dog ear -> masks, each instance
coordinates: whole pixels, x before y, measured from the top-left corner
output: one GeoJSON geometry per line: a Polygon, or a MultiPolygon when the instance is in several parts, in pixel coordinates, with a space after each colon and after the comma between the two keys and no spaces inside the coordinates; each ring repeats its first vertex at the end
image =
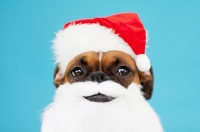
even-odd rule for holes
{"type": "Polygon", "coordinates": [[[57,65],[54,71],[54,84],[57,89],[60,85],[61,84],[63,83],[64,77],[63,79],[61,72],[60,74],[60,69],[58,65],[57,65]]]}
{"type": "Polygon", "coordinates": [[[152,67],[151,67],[149,71],[145,72],[141,72],[139,71],[140,82],[142,86],[142,91],[144,94],[144,96],[147,100],[151,98],[153,91],[153,85],[154,79],[152,67]]]}

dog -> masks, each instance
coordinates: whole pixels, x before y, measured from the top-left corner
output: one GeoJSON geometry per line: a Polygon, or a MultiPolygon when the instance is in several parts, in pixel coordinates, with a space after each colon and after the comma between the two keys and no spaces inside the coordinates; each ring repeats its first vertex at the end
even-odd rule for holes
{"type": "MultiPolygon", "coordinates": [[[[69,43],[76,46],[82,43],[86,44],[91,42],[90,38],[93,37],[97,42],[106,47],[106,50],[95,50],[100,48],[98,48],[91,48],[91,45],[88,46],[90,50],[83,50],[83,52],[78,51],[76,54],[70,55],[67,59],[66,54],[70,53],[65,51],[71,49],[54,47],[54,48],[63,51],[55,54],[62,54],[60,58],[58,56],[57,60],[62,60],[55,69],[54,74],[54,84],[56,87],[56,91],[53,102],[45,108],[42,118],[42,125],[41,132],[163,132],[162,126],[159,118],[156,113],[146,100],[150,99],[152,95],[154,78],[152,67],[148,68],[148,70],[142,71],[137,61],[130,52],[127,52],[127,46],[124,51],[123,48],[118,48],[104,44],[108,42],[121,45],[121,40],[114,42],[115,38],[111,38],[107,39],[107,33],[99,34],[92,31],[93,28],[84,28],[83,33],[76,29],[80,35],[71,35],[76,37],[74,37],[73,42],[71,36],[69,43]],[[85,32],[85,29],[90,31],[92,32],[85,32]],[[76,39],[81,36],[81,39],[76,39]]],[[[66,32],[67,36],[72,30],[70,30],[66,32]]],[[[62,42],[57,40],[56,39],[55,43],[62,42]]],[[[97,30],[96,25],[93,29],[97,30]]],[[[91,24],[85,26],[91,27],[91,24]]],[[[58,37],[60,39],[59,34],[58,37]]]]}

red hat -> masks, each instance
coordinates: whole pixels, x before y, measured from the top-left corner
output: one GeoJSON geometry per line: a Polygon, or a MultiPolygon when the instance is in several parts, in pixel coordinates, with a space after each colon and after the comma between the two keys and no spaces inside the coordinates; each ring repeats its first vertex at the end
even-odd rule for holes
{"type": "Polygon", "coordinates": [[[56,58],[56,61],[60,66],[63,73],[69,61],[79,54],[84,52],[91,51],[104,52],[112,50],[117,50],[122,51],[132,56],[136,60],[136,64],[139,70],[144,72],[149,70],[151,65],[150,66],[150,61],[145,54],[146,44],[147,39],[146,36],[146,32],[143,25],[140,20],[136,13],[121,13],[123,14],[118,14],[106,17],[79,20],[70,22],[64,25],[64,29],[60,31],[56,34],[56,38],[53,45],[56,58]]]}

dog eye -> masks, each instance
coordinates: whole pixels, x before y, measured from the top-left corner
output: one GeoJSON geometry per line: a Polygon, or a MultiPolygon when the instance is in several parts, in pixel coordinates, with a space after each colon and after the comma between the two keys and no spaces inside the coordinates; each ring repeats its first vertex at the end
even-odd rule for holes
{"type": "Polygon", "coordinates": [[[121,68],[120,66],[117,72],[116,70],[116,74],[121,75],[127,75],[129,72],[129,68],[125,66],[121,66],[121,68]]]}
{"type": "Polygon", "coordinates": [[[83,75],[84,74],[82,70],[78,67],[74,68],[71,72],[72,76],[76,77],[79,76],[83,75]]]}

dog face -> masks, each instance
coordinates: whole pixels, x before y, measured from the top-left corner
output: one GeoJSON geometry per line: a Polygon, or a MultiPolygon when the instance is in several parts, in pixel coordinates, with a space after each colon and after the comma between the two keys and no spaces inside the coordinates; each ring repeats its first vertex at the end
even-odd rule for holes
{"type": "MultiPolygon", "coordinates": [[[[127,89],[130,84],[133,83],[137,84],[137,85],[141,84],[142,85],[142,89],[141,89],[144,94],[143,95],[146,99],[150,99],[152,94],[153,88],[153,75],[152,68],[147,72],[139,72],[136,66],[135,61],[130,55],[120,51],[98,52],[100,53],[96,52],[90,51],[92,52],[86,52],[81,54],[77,56],[72,60],[71,60],[66,68],[66,71],[64,75],[59,74],[59,67],[57,66],[54,73],[54,83],[57,88],[58,86],[67,83],[73,84],[79,82],[84,82],[88,81],[100,83],[107,81],[112,81],[119,84],[125,88],[123,89],[127,89]]],[[[109,96],[107,96],[101,93],[99,93],[89,96],[85,96],[84,98],[94,102],[107,102],[111,101],[116,98],[109,96]]]]}
{"type": "Polygon", "coordinates": [[[149,131],[154,132],[162,132],[162,127],[159,121],[159,119],[155,112],[144,98],[149,99],[151,96],[153,88],[153,79],[152,70],[145,72],[139,72],[136,66],[134,59],[124,52],[118,51],[111,51],[102,53],[94,52],[86,52],[79,55],[69,62],[64,75],[59,72],[59,67],[55,68],[54,79],[54,83],[57,87],[53,102],[44,111],[42,121],[42,132],[56,132],[71,131],[78,132],[76,131],[85,132],[109,132],[113,131],[118,132],[145,132],[149,131]]]}

